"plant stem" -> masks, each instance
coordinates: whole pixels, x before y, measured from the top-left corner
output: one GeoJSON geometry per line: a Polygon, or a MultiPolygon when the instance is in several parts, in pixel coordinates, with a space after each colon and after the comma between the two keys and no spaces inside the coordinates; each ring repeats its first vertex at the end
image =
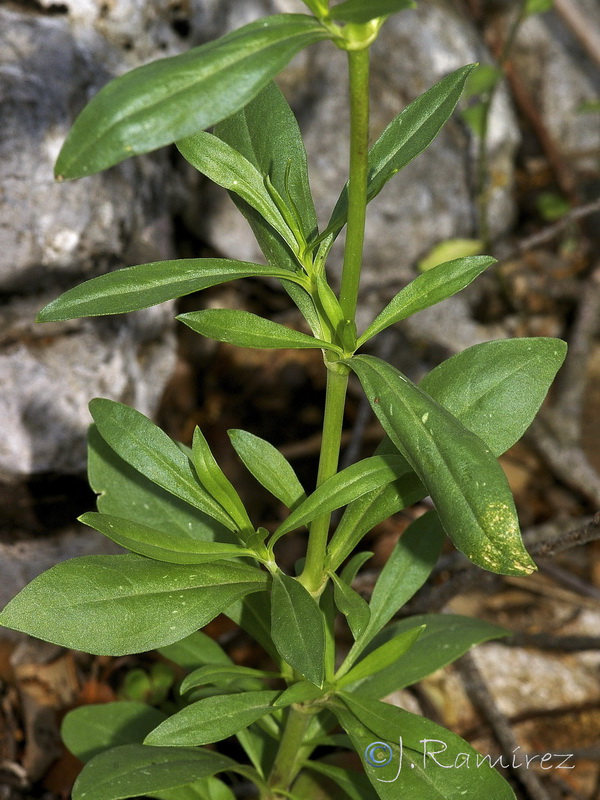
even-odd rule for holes
{"type": "MultiPolygon", "coordinates": [[[[333,369],[327,369],[327,386],[320,459],[317,480],[317,486],[335,474],[338,466],[348,375],[345,369],[343,373],[333,369]]],[[[330,515],[326,514],[314,520],[311,525],[304,570],[300,579],[309,592],[317,594],[323,586],[323,568],[329,531],[330,515]]]]}
{"type": "MultiPolygon", "coordinates": [[[[353,323],[355,318],[361,272],[367,197],[369,114],[369,48],[348,51],[350,102],[350,153],[348,203],[348,221],[340,295],[340,303],[346,320],[353,323]]],[[[320,459],[317,481],[317,487],[336,473],[338,465],[348,375],[341,365],[331,365],[327,378],[327,389],[320,459]]],[[[319,593],[323,586],[324,575],[323,568],[329,529],[330,515],[326,515],[315,520],[311,525],[305,565],[300,581],[313,594],[319,593]]]]}
{"type": "Polygon", "coordinates": [[[300,711],[292,706],[290,708],[276,757],[267,783],[273,791],[273,796],[278,797],[277,789],[287,790],[298,773],[300,766],[299,762],[304,755],[302,751],[302,741],[312,717],[311,713],[300,711]]]}
{"type": "Polygon", "coordinates": [[[354,322],[357,303],[362,262],[367,196],[369,118],[369,48],[348,51],[348,57],[351,124],[350,139],[350,163],[348,197],[348,220],[340,294],[340,303],[346,320],[354,322]]]}

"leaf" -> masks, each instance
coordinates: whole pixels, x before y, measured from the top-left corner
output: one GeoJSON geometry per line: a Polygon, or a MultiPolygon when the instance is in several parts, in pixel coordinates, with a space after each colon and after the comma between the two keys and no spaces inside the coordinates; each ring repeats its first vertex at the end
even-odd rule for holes
{"type": "Polygon", "coordinates": [[[246,467],[259,483],[284,504],[287,508],[293,508],[306,497],[304,490],[293,468],[284,456],[271,444],[258,436],[242,430],[229,430],[228,435],[236,452],[246,467]]]}
{"type": "Polygon", "coordinates": [[[266,589],[266,574],[252,567],[228,562],[191,566],[164,564],[138,555],[80,556],[59,564],[34,579],[0,612],[0,624],[69,648],[101,655],[120,655],[143,652],[169,644],[204,626],[235,601],[249,593],[266,589]]]}
{"type": "Polygon", "coordinates": [[[203,259],[187,259],[153,262],[120,269],[91,279],[69,290],[45,306],[37,315],[37,322],[60,321],[89,316],[111,315],[135,311],[236,279],[250,277],[267,277],[284,278],[288,281],[296,280],[289,270],[227,259],[208,258],[203,259]]]}
{"type": "Polygon", "coordinates": [[[246,311],[230,309],[209,309],[202,311],[190,312],[180,315],[176,318],[195,331],[210,338],[242,347],[259,348],[326,349],[341,354],[341,348],[335,345],[300,332],[246,311]]]}
{"type": "MultiPolygon", "coordinates": [[[[456,70],[410,103],[385,129],[369,151],[369,168],[367,194],[369,203],[381,190],[386,182],[429,146],[453,112],[460,97],[468,75],[476,65],[469,65],[456,70]]],[[[337,202],[327,227],[322,235],[323,239],[329,234],[337,235],[347,221],[348,207],[348,188],[346,184],[337,202]]]]}
{"type": "Polygon", "coordinates": [[[329,14],[331,18],[339,21],[360,24],[366,23],[376,18],[396,13],[402,10],[416,7],[414,0],[371,0],[367,3],[363,0],[346,0],[331,8],[329,14]]]}
{"type": "Polygon", "coordinates": [[[224,613],[234,622],[253,637],[271,657],[279,667],[281,659],[279,654],[272,641],[270,624],[271,620],[271,611],[270,594],[266,592],[245,597],[227,608],[224,613]]]}
{"type": "Polygon", "coordinates": [[[370,610],[366,601],[343,580],[334,573],[330,573],[334,584],[335,605],[346,618],[349,626],[355,639],[359,637],[367,626],[370,618],[370,610]]]}
{"type": "Polygon", "coordinates": [[[546,12],[552,9],[554,5],[554,0],[525,0],[525,4],[522,12],[527,16],[546,12]]]}
{"type": "Polygon", "coordinates": [[[85,763],[100,752],[119,745],[141,743],[146,735],[167,717],[163,712],[144,703],[124,701],[91,705],[83,705],[69,711],[64,718],[61,727],[61,737],[65,745],[74,756],[85,763]]]}
{"type": "Polygon", "coordinates": [[[376,704],[356,695],[343,694],[343,700],[347,707],[337,704],[332,707],[362,760],[368,777],[382,800],[397,800],[400,787],[403,796],[433,800],[478,800],[482,797],[489,797],[495,800],[515,800],[515,795],[509,785],[489,763],[489,757],[485,758],[458,736],[422,717],[383,703],[376,704]]]}
{"type": "Polygon", "coordinates": [[[464,99],[487,93],[492,91],[503,77],[503,71],[498,66],[494,66],[490,64],[479,64],[471,73],[467,81],[463,95],[464,99]]]}
{"type": "Polygon", "coordinates": [[[188,671],[192,670],[203,664],[218,664],[226,666],[231,666],[233,662],[217,642],[213,639],[200,631],[196,631],[185,638],[170,645],[160,648],[159,652],[166,658],[188,671]]]}
{"type": "Polygon", "coordinates": [[[265,178],[252,163],[231,146],[214,135],[203,131],[199,131],[193,135],[177,142],[177,147],[183,157],[197,170],[218,185],[239,196],[261,216],[282,238],[294,253],[298,250],[298,243],[289,227],[265,186],[265,178]]]}
{"type": "Polygon", "coordinates": [[[149,745],[172,745],[194,746],[217,742],[234,734],[272,711],[274,700],[282,693],[278,690],[261,690],[207,697],[189,705],[168,718],[147,736],[145,742],[149,745]]]}
{"type": "Polygon", "coordinates": [[[197,476],[206,490],[225,510],[233,520],[241,532],[253,533],[254,529],[244,505],[235,489],[217,463],[203,434],[197,426],[193,434],[192,454],[191,459],[195,468],[197,476]]]}
{"type": "Polygon", "coordinates": [[[514,575],[530,574],[536,567],[522,544],[514,502],[505,476],[500,466],[482,440],[462,425],[457,419],[393,367],[373,356],[357,356],[347,362],[360,379],[371,406],[391,440],[409,462],[431,495],[444,528],[458,549],[478,565],[493,572],[514,575]]]}
{"type": "Polygon", "coordinates": [[[58,179],[75,178],[101,171],[133,155],[148,152],[210,127],[241,109],[302,49],[332,35],[318,21],[308,15],[282,14],[259,19],[220,38],[176,56],[158,60],[133,70],[112,81],[98,93],[77,118],[58,157],[55,172],[58,179]]]}
{"type": "Polygon", "coordinates": [[[360,694],[367,697],[378,698],[384,697],[393,692],[414,684],[446,665],[452,663],[477,644],[507,635],[509,631],[479,619],[450,614],[424,614],[406,618],[387,627],[371,642],[369,648],[375,648],[399,633],[403,633],[425,624],[425,630],[408,653],[398,659],[395,663],[371,678],[364,679],[359,688],[360,694]]]}
{"type": "Polygon", "coordinates": [[[461,421],[463,425],[481,438],[496,456],[502,454],[521,437],[530,424],[541,405],[551,383],[564,360],[567,348],[566,343],[557,339],[540,337],[492,341],[475,345],[450,358],[431,371],[420,383],[420,387],[461,421]]]}
{"type": "MultiPolygon", "coordinates": [[[[456,260],[472,261],[474,266],[479,265],[484,258],[487,262],[481,271],[497,260],[485,256],[474,258],[480,255],[485,245],[481,240],[456,238],[444,241],[434,246],[425,257],[418,262],[418,268],[421,273],[425,273],[447,263],[453,264],[456,260]]],[[[477,277],[477,272],[473,277],[477,277]]]]}
{"type": "MultiPolygon", "coordinates": [[[[237,681],[244,681],[248,684],[248,679],[253,679],[252,682],[256,684],[266,678],[274,679],[281,676],[277,673],[236,665],[226,666],[219,664],[210,664],[198,668],[189,674],[182,682],[179,690],[182,695],[193,688],[209,684],[220,686],[228,685],[237,681]]],[[[252,688],[263,688],[258,685],[252,688]]]]}
{"type": "Polygon", "coordinates": [[[485,256],[461,258],[441,264],[418,276],[396,295],[358,339],[357,346],[358,348],[372,337],[386,328],[420,311],[430,307],[452,296],[466,287],[489,266],[496,260],[485,256]]]}
{"type": "Polygon", "coordinates": [[[336,678],[336,683],[339,688],[355,683],[369,677],[374,676],[374,681],[381,671],[392,665],[413,647],[414,643],[421,635],[426,626],[422,625],[402,632],[398,635],[371,651],[346,673],[345,671],[346,661],[340,669],[341,677],[336,678]]]}
{"type": "Polygon", "coordinates": [[[306,151],[297,121],[287,101],[275,83],[270,81],[258,95],[236,114],[222,121],[215,129],[215,134],[241,154],[264,176],[268,176],[274,188],[286,202],[292,212],[304,240],[308,241],[315,236],[317,229],[317,219],[309,183],[306,151]]]}
{"type": "Polygon", "coordinates": [[[359,571],[366,562],[375,554],[369,551],[355,553],[344,566],[340,576],[342,580],[351,585],[359,571]]]}
{"type": "Polygon", "coordinates": [[[288,688],[283,691],[274,704],[277,707],[285,707],[295,703],[309,703],[322,697],[324,691],[318,687],[313,683],[306,681],[301,681],[291,684],[288,688]]]}
{"type": "Polygon", "coordinates": [[[219,504],[201,487],[191,470],[189,459],[175,443],[146,417],[136,410],[123,404],[96,397],[89,403],[90,411],[101,436],[119,456],[150,480],[186,502],[198,508],[234,532],[238,526],[219,504]]]}
{"type": "Polygon", "coordinates": [[[444,541],[444,532],[436,512],[430,511],[414,521],[401,536],[381,571],[374,588],[369,605],[370,615],[369,623],[350,650],[346,658],[346,664],[351,665],[374,637],[426,581],[438,560],[444,541]]]}
{"type": "Polygon", "coordinates": [[[231,541],[235,538],[229,530],[196,508],[162,489],[120,458],[101,437],[95,425],[91,425],[88,434],[88,475],[91,488],[98,494],[97,505],[100,512],[118,517],[200,541],[231,541]]]}
{"type": "Polygon", "coordinates": [[[119,800],[183,786],[205,777],[237,767],[236,763],[227,757],[207,750],[193,750],[189,748],[163,747],[149,747],[144,745],[128,744],[105,751],[94,757],[84,768],[75,782],[72,793],[73,800],[119,800]]]}
{"type": "Polygon", "coordinates": [[[299,581],[282,573],[275,573],[273,577],[271,595],[271,633],[273,642],[282,658],[310,682],[321,688],[325,678],[324,670],[325,640],[324,619],[317,603],[299,581]]]}
{"type": "Polygon", "coordinates": [[[393,456],[372,456],[350,466],[330,478],[318,487],[306,500],[302,502],[274,532],[272,542],[286,533],[320,516],[347,504],[364,494],[394,480],[405,471],[405,459],[393,456]]]}
{"type": "Polygon", "coordinates": [[[406,472],[394,481],[371,491],[354,500],[346,509],[328,545],[326,567],[335,571],[360,542],[365,534],[374,528],[379,523],[401,510],[420,500],[427,495],[427,491],[417,476],[406,462],[406,472]]]}
{"type": "MultiPolygon", "coordinates": [[[[352,800],[369,800],[377,795],[371,794],[373,791],[364,774],[351,770],[347,770],[321,760],[316,760],[312,759],[305,762],[305,767],[323,775],[342,789],[346,796],[352,800]]],[[[312,792],[310,796],[314,796],[312,792]]]]}
{"type": "Polygon", "coordinates": [[[170,790],[164,790],[161,792],[147,792],[147,796],[159,800],[235,800],[235,796],[231,790],[221,781],[215,778],[209,777],[185,786],[170,790]]]}
{"type": "Polygon", "coordinates": [[[234,544],[226,544],[198,541],[145,526],[132,521],[106,514],[87,512],[79,518],[81,522],[102,533],[113,541],[133,552],[161,562],[192,565],[199,564],[237,557],[254,555],[252,551],[234,544]]]}

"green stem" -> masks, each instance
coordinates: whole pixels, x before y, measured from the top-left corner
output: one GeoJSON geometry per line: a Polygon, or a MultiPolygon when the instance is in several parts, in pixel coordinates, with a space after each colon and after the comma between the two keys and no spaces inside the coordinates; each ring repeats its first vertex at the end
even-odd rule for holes
{"type": "Polygon", "coordinates": [[[302,751],[302,742],[312,717],[312,713],[302,712],[291,706],[288,715],[276,757],[267,783],[271,789],[273,797],[281,796],[277,790],[288,790],[299,771],[301,758],[305,755],[302,751]]]}
{"type": "MultiPolygon", "coordinates": [[[[335,474],[338,466],[348,376],[346,368],[343,372],[328,368],[327,375],[327,385],[320,459],[317,480],[317,486],[335,474]]],[[[322,588],[324,577],[324,564],[329,531],[330,515],[328,514],[314,520],[311,525],[304,570],[300,579],[309,592],[318,594],[322,588]]]]}
{"type": "Polygon", "coordinates": [[[349,50],[348,55],[351,124],[350,139],[350,165],[348,195],[348,220],[340,294],[340,303],[346,320],[354,321],[358,297],[362,260],[367,198],[368,158],[369,117],[369,48],[349,50]]]}

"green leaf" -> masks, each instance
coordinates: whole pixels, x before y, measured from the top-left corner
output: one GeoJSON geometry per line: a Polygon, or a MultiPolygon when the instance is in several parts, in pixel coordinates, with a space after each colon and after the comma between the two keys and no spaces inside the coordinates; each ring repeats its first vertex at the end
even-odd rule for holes
{"type": "Polygon", "coordinates": [[[124,744],[142,743],[145,736],[167,717],[163,712],[144,703],[136,702],[122,701],[92,705],[84,705],[73,709],[66,714],[61,725],[61,735],[63,742],[72,754],[85,763],[102,751],[124,744]]]}
{"type": "Polygon", "coordinates": [[[372,407],[391,440],[409,462],[431,495],[444,528],[458,549],[479,566],[494,572],[513,575],[529,574],[536,568],[522,543],[514,502],[505,476],[500,466],[482,440],[462,425],[458,420],[392,366],[372,356],[357,356],[347,362],[359,378],[372,407]]]}
{"type": "Polygon", "coordinates": [[[88,434],[88,473],[90,485],[98,495],[97,506],[101,512],[183,536],[193,540],[206,541],[231,541],[235,538],[229,530],[204,513],[156,485],[118,456],[99,434],[96,425],[91,425],[88,434]]]}
{"type": "Polygon", "coordinates": [[[246,262],[215,258],[200,259],[185,259],[155,262],[120,269],[91,279],[69,290],[51,302],[40,311],[37,317],[38,322],[59,321],[83,317],[118,314],[139,310],[213,286],[236,279],[250,277],[272,277],[296,280],[289,270],[246,262]]]}
{"type": "Polygon", "coordinates": [[[293,252],[298,252],[298,243],[265,185],[265,178],[253,164],[236,150],[217,136],[203,131],[199,131],[193,135],[177,142],[178,149],[184,158],[196,169],[218,185],[239,196],[250,206],[255,209],[262,218],[277,231],[293,252]]]}
{"type": "Polygon", "coordinates": [[[220,664],[210,664],[201,667],[195,670],[186,677],[181,684],[179,693],[183,694],[193,688],[209,684],[220,686],[228,685],[236,681],[248,681],[248,679],[258,679],[253,681],[255,683],[259,680],[276,678],[280,677],[279,673],[273,672],[235,665],[227,666],[220,664]]]}
{"type": "Polygon", "coordinates": [[[396,480],[369,492],[354,500],[346,509],[328,545],[326,567],[334,571],[362,540],[363,536],[381,522],[401,510],[413,504],[427,495],[427,491],[417,476],[406,462],[406,471],[396,480]]]}
{"type": "Polygon", "coordinates": [[[495,263],[495,259],[484,256],[479,257],[461,258],[441,264],[417,277],[395,296],[359,338],[357,345],[359,347],[375,335],[391,325],[452,296],[466,287],[491,264],[495,263]]]}
{"type": "Polygon", "coordinates": [[[236,800],[232,791],[221,781],[215,778],[209,777],[185,786],[159,792],[147,792],[147,796],[159,800],[236,800]]]}
{"type": "Polygon", "coordinates": [[[255,98],[236,114],[222,121],[215,129],[215,134],[241,154],[264,176],[268,176],[274,188],[287,204],[305,241],[312,239],[317,232],[317,219],[309,183],[306,151],[297,121],[288,103],[277,86],[271,81],[255,98]]]}
{"type": "Polygon", "coordinates": [[[90,403],[90,411],[101,436],[118,455],[154,483],[210,516],[232,531],[237,530],[237,525],[225,511],[200,485],[193,474],[188,457],[167,435],[140,412],[123,404],[96,397],[90,403]]]}
{"type": "Polygon", "coordinates": [[[546,12],[552,9],[554,5],[554,0],[525,0],[525,4],[522,12],[527,16],[546,12]]]}
{"type": "Polygon", "coordinates": [[[436,512],[430,511],[414,521],[401,536],[385,564],[374,587],[369,605],[370,617],[369,624],[349,652],[347,659],[351,664],[373,638],[426,581],[438,560],[444,541],[444,532],[436,512]]]}
{"type": "Polygon", "coordinates": [[[363,552],[359,552],[353,555],[344,566],[340,576],[343,581],[350,585],[354,580],[359,571],[370,558],[375,554],[369,551],[365,551],[363,552]]]}
{"type": "Polygon", "coordinates": [[[146,737],[146,745],[172,745],[194,746],[207,744],[219,741],[232,735],[273,711],[273,701],[282,693],[278,690],[263,690],[231,694],[211,696],[190,704],[167,719],[146,737]]]}
{"type": "Polygon", "coordinates": [[[341,354],[341,349],[337,346],[246,311],[229,309],[211,309],[202,311],[191,312],[180,315],[176,318],[198,333],[213,339],[243,347],[258,348],[326,349],[341,354]]]}
{"type": "Polygon", "coordinates": [[[450,358],[431,371],[420,383],[420,387],[461,421],[463,425],[481,438],[496,456],[502,454],[521,437],[530,424],[541,405],[551,383],[564,360],[567,348],[566,343],[557,339],[540,337],[491,341],[473,346],[450,358]]]}
{"type": "Polygon", "coordinates": [[[416,8],[416,3],[412,0],[371,0],[367,3],[363,0],[346,0],[331,8],[329,14],[331,18],[339,21],[360,24],[368,22],[379,17],[386,16],[410,8],[416,8]]]}
{"type": "Polygon", "coordinates": [[[228,432],[232,445],[246,467],[259,483],[284,504],[287,508],[293,508],[306,497],[304,490],[293,468],[284,456],[273,445],[261,438],[243,430],[229,430],[228,432]]]}
{"type": "Polygon", "coordinates": [[[197,476],[206,490],[225,510],[237,525],[240,531],[253,533],[254,529],[243,503],[238,494],[217,463],[203,434],[197,426],[193,434],[192,454],[191,459],[195,468],[197,476]]]}
{"type": "MultiPolygon", "coordinates": [[[[351,800],[370,800],[377,797],[364,774],[351,770],[347,770],[324,761],[311,759],[305,762],[305,767],[327,777],[331,781],[335,783],[345,794],[351,800]]],[[[311,791],[310,795],[307,793],[299,796],[314,797],[314,791],[311,791]]]]}
{"type": "Polygon", "coordinates": [[[358,497],[398,478],[406,470],[404,458],[392,456],[372,456],[354,464],[338,473],[321,484],[306,500],[302,502],[274,532],[272,541],[318,517],[350,503],[358,497]]]}
{"type": "Polygon", "coordinates": [[[272,641],[270,624],[271,612],[270,594],[266,592],[246,597],[227,608],[224,613],[234,622],[253,637],[271,657],[275,663],[279,666],[281,660],[278,652],[272,641]]]}
{"type": "Polygon", "coordinates": [[[490,64],[480,64],[470,74],[465,87],[463,97],[468,98],[478,95],[487,93],[493,90],[503,76],[503,72],[498,66],[494,66],[490,64]]]}
{"type": "Polygon", "coordinates": [[[273,642],[282,658],[309,681],[317,686],[322,687],[325,679],[324,669],[325,641],[324,619],[317,603],[299,581],[284,574],[276,573],[273,577],[271,596],[271,633],[273,642]]]}
{"type": "Polygon", "coordinates": [[[509,785],[489,763],[490,759],[483,756],[457,735],[422,717],[384,703],[374,703],[355,694],[342,694],[346,708],[340,703],[332,707],[362,760],[368,777],[382,800],[397,800],[400,786],[403,796],[433,800],[479,800],[484,796],[496,800],[515,800],[515,795],[509,785]]]}
{"type": "Polygon", "coordinates": [[[252,567],[228,562],[191,566],[166,564],[135,555],[110,555],[75,558],[57,565],[36,578],[7,605],[0,615],[0,624],[69,648],[101,655],[120,655],[143,652],[169,644],[204,626],[235,601],[249,593],[264,590],[267,580],[265,573],[252,567]]]}
{"type": "Polygon", "coordinates": [[[334,573],[330,573],[334,586],[335,605],[346,618],[349,626],[355,639],[359,637],[368,625],[370,617],[370,610],[368,605],[364,599],[347,583],[334,573]]]}
{"type": "Polygon", "coordinates": [[[425,625],[425,630],[408,653],[400,658],[391,666],[362,682],[359,689],[361,695],[374,698],[384,697],[398,690],[414,684],[441,668],[455,661],[475,645],[507,635],[509,632],[502,628],[479,619],[450,614],[424,614],[406,618],[387,627],[371,642],[370,648],[378,647],[397,635],[412,630],[416,627],[425,625]]]}
{"type": "Polygon", "coordinates": [[[277,707],[285,707],[295,703],[309,703],[322,697],[324,691],[318,687],[313,683],[306,681],[301,681],[296,683],[291,684],[288,688],[283,691],[274,704],[277,707]]]}
{"type": "MultiPolygon", "coordinates": [[[[486,135],[488,121],[489,109],[488,103],[481,101],[470,105],[460,111],[460,115],[475,136],[481,139],[486,135]]],[[[424,266],[419,265],[422,269],[426,269],[428,261],[426,261],[424,266]]],[[[439,257],[437,254],[434,257],[436,261],[439,257]]],[[[484,248],[482,244],[479,252],[484,248]]]]}
{"type": "Polygon", "coordinates": [[[72,793],[73,800],[120,800],[158,791],[177,788],[217,773],[235,768],[236,763],[225,756],[206,750],[193,750],[189,748],[163,747],[150,747],[143,745],[131,744],[118,747],[101,753],[88,762],[75,782],[72,793]]]}
{"type": "MultiPolygon", "coordinates": [[[[392,177],[429,146],[453,112],[460,97],[468,75],[476,65],[470,65],[458,69],[418,97],[386,127],[369,152],[368,201],[372,200],[392,177]]],[[[347,221],[348,207],[348,189],[346,184],[337,202],[326,230],[322,234],[323,239],[329,234],[337,235],[347,221]]]]}
{"type": "Polygon", "coordinates": [[[404,631],[373,650],[369,653],[346,673],[345,669],[347,662],[343,664],[339,671],[342,677],[336,678],[336,683],[339,688],[355,683],[371,676],[376,680],[379,673],[393,664],[410,650],[421,635],[426,626],[424,625],[404,631]]]}
{"type": "Polygon", "coordinates": [[[233,662],[217,642],[213,639],[200,631],[196,631],[185,638],[170,645],[160,648],[159,652],[166,658],[188,671],[192,670],[203,664],[220,664],[224,666],[231,666],[233,662]]]}
{"type": "Polygon", "coordinates": [[[254,555],[252,551],[234,544],[198,541],[136,523],[132,521],[102,513],[88,512],[78,518],[81,522],[99,531],[113,541],[133,552],[161,562],[176,564],[199,564],[237,557],[254,555]]]}
{"type": "Polygon", "coordinates": [[[101,171],[133,155],[148,152],[210,127],[241,109],[302,49],[332,35],[310,15],[282,14],[259,19],[220,38],[176,56],[155,61],[131,71],[112,81],[99,92],[77,118],[58,157],[55,172],[58,179],[81,177],[101,171]]]}
{"type": "MultiPolygon", "coordinates": [[[[458,278],[462,269],[475,269],[482,264],[482,260],[487,260],[480,271],[486,268],[497,260],[485,256],[473,258],[481,254],[484,244],[481,240],[456,238],[444,241],[434,246],[427,255],[417,265],[420,272],[425,273],[443,265],[448,269],[448,265],[453,265],[457,261],[464,261],[464,266],[457,263],[458,275],[453,275],[454,280],[458,278]]],[[[476,272],[469,281],[473,280],[480,272],[476,272]]]]}

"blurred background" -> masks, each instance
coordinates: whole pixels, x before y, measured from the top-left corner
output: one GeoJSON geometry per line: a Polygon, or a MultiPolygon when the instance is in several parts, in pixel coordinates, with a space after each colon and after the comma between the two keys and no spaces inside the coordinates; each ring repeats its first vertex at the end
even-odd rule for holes
{"type": "MultiPolygon", "coordinates": [[[[417,381],[441,360],[476,343],[505,337],[558,336],[570,342],[570,354],[535,425],[501,460],[515,495],[526,542],[539,557],[540,572],[526,579],[502,578],[471,569],[449,547],[436,573],[406,612],[445,611],[483,617],[514,631],[506,641],[482,646],[457,665],[389,699],[452,728],[484,752],[573,754],[569,769],[514,769],[506,774],[523,800],[600,799],[600,518],[600,255],[600,4],[592,0],[419,0],[418,7],[389,19],[373,49],[372,120],[373,138],[416,96],[462,64],[481,63],[456,113],[431,147],[394,179],[369,207],[360,329],[417,273],[446,259],[483,251],[499,261],[464,292],[382,333],[373,348],[417,381]]],[[[276,526],[284,513],[245,472],[228,445],[227,428],[245,428],[279,446],[311,489],[318,455],[325,379],[319,351],[246,351],[202,339],[174,323],[174,303],[121,317],[35,325],[35,314],[43,305],[76,283],[115,268],[170,258],[209,255],[262,261],[250,230],[225,193],[204,181],[170,148],[128,161],[100,175],[60,185],[53,181],[53,163],[76,114],[107,80],[149,60],[182,52],[265,14],[306,10],[298,0],[0,0],[0,602],[2,606],[36,575],[62,559],[115,550],[114,545],[74,521],[95,503],[85,478],[88,400],[98,395],[134,405],[186,444],[199,424],[220,462],[245,498],[257,525],[276,526]]],[[[84,656],[0,630],[0,800],[67,797],[79,765],[61,748],[58,730],[64,711],[80,704],[126,697],[162,704],[179,676],[153,654],[115,659],[84,656]]],[[[343,53],[324,43],[301,53],[278,79],[305,134],[317,210],[324,225],[346,176],[347,86],[343,53]]],[[[276,285],[247,279],[180,300],[177,311],[219,306],[247,309],[293,326],[301,323],[288,298],[276,285]]],[[[344,464],[371,453],[382,433],[353,385],[346,418],[344,464]]],[[[420,505],[379,526],[368,538],[373,557],[355,585],[367,599],[382,563],[420,505]]],[[[220,617],[209,629],[239,662],[261,665],[263,656],[220,617]]],[[[287,537],[282,558],[292,565],[303,549],[301,535],[287,537]]],[[[341,241],[330,259],[332,276],[340,267],[341,241]]],[[[315,799],[330,797],[324,787],[315,787],[315,799]]]]}

